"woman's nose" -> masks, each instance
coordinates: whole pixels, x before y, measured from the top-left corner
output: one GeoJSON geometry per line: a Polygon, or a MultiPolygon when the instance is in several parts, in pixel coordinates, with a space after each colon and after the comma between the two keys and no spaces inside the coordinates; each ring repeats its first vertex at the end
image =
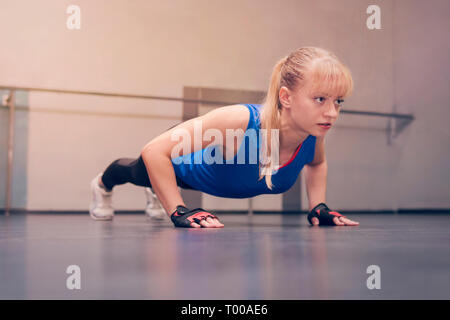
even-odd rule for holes
{"type": "Polygon", "coordinates": [[[334,119],[337,117],[338,113],[338,109],[335,105],[334,103],[328,103],[327,106],[325,114],[328,117],[330,117],[334,119]]]}

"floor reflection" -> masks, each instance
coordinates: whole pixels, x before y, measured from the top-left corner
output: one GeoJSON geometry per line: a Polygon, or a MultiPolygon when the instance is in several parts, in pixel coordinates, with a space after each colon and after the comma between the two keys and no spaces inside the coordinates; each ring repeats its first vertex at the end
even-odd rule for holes
{"type": "Polygon", "coordinates": [[[8,217],[0,216],[0,298],[9,299],[273,299],[381,299],[450,298],[450,258],[448,254],[450,247],[450,215],[359,215],[360,227],[330,227],[314,228],[309,226],[305,216],[256,215],[252,217],[241,215],[224,215],[220,217],[226,227],[222,229],[175,229],[168,219],[161,222],[150,222],[144,215],[128,214],[117,215],[113,221],[105,222],[94,221],[87,215],[25,214],[8,217]],[[365,284],[369,276],[366,272],[368,265],[379,265],[382,275],[381,291],[369,290],[365,284]],[[78,265],[81,270],[81,290],[68,290],[66,286],[68,265],[78,265]]]}

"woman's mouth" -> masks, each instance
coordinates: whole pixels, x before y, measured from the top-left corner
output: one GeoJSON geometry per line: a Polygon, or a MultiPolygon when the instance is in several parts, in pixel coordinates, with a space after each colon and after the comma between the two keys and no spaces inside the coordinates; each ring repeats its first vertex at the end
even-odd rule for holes
{"type": "Polygon", "coordinates": [[[323,124],[318,124],[319,126],[326,130],[330,129],[331,127],[331,123],[321,123],[323,124]]]}

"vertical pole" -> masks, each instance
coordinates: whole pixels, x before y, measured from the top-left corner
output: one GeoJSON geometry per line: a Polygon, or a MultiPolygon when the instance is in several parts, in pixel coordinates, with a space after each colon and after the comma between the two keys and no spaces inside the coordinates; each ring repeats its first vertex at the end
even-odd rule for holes
{"type": "Polygon", "coordinates": [[[253,198],[249,198],[248,201],[248,216],[253,216],[253,198]]]}
{"type": "Polygon", "coordinates": [[[15,91],[11,90],[10,94],[7,101],[7,105],[9,108],[9,124],[8,147],[8,151],[7,174],[6,197],[5,215],[8,216],[10,215],[11,206],[12,184],[13,160],[14,135],[14,130],[15,122],[14,124],[15,116],[15,91]]]}

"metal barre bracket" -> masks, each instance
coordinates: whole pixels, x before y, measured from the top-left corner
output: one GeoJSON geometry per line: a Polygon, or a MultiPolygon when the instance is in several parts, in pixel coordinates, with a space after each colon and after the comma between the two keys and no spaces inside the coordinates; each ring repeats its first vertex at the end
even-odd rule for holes
{"type": "Polygon", "coordinates": [[[3,94],[2,97],[2,106],[7,107],[9,106],[9,103],[11,99],[11,92],[8,94],[3,94]]]}
{"type": "Polygon", "coordinates": [[[392,145],[394,139],[398,137],[402,131],[404,131],[407,126],[411,124],[414,119],[414,117],[410,116],[412,117],[404,118],[390,118],[388,122],[387,129],[387,133],[388,145],[392,145]],[[394,124],[392,124],[392,120],[394,120],[394,124]]]}

